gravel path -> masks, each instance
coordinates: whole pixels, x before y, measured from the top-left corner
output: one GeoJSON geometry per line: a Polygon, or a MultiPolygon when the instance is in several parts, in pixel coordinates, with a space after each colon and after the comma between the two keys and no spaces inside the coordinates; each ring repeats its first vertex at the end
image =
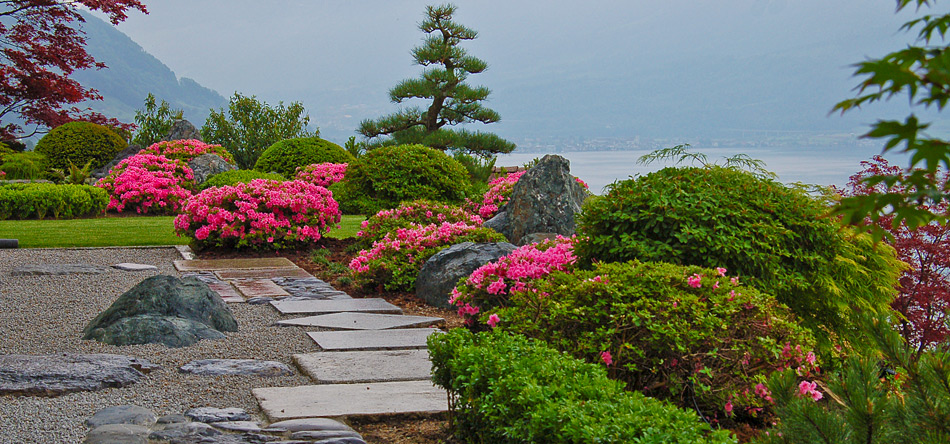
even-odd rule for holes
{"type": "Polygon", "coordinates": [[[179,414],[192,407],[240,407],[263,420],[258,405],[251,393],[251,388],[302,385],[312,383],[304,376],[266,378],[242,376],[214,377],[181,374],[177,368],[191,360],[217,358],[262,359],[280,361],[293,367],[291,354],[317,351],[318,347],[308,339],[302,329],[272,326],[280,317],[271,307],[242,304],[228,304],[239,324],[239,332],[228,334],[225,340],[201,341],[195,346],[177,349],[155,344],[120,347],[80,340],[82,330],[91,319],[112,304],[116,298],[146,277],[157,274],[178,275],[171,262],[181,257],[174,248],[111,248],[107,249],[34,249],[0,250],[0,354],[107,353],[127,355],[148,360],[164,368],[150,373],[144,381],[124,388],[70,394],[53,398],[14,396],[0,396],[0,444],[36,442],[80,443],[87,432],[82,422],[101,408],[124,404],[133,404],[151,409],[159,415],[179,414]],[[156,265],[160,271],[128,272],[112,269],[103,275],[42,276],[11,276],[12,269],[20,265],[57,263],[101,265],[108,266],[124,262],[156,265]]]}

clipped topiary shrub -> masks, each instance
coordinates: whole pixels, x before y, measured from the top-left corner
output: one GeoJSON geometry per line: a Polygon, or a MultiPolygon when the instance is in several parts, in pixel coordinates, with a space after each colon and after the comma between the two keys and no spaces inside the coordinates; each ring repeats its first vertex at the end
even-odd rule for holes
{"type": "Polygon", "coordinates": [[[213,175],[208,180],[201,184],[201,189],[206,189],[212,187],[230,186],[243,183],[248,183],[256,179],[262,179],[278,181],[285,181],[286,179],[279,174],[271,173],[265,173],[254,170],[232,170],[213,175]]]}
{"type": "Polygon", "coordinates": [[[108,127],[88,122],[74,121],[62,125],[53,129],[42,138],[35,147],[35,151],[46,156],[48,160],[48,168],[68,170],[71,161],[74,165],[81,167],[91,160],[91,169],[95,169],[103,166],[110,162],[116,154],[126,148],[127,142],[108,127]]]}
{"type": "Polygon", "coordinates": [[[479,217],[465,211],[458,207],[442,203],[422,199],[400,204],[397,208],[389,210],[383,210],[361,223],[361,229],[357,234],[357,245],[363,248],[370,248],[374,242],[381,240],[386,234],[395,232],[397,228],[410,228],[413,224],[422,225],[464,222],[474,226],[481,225],[484,221],[479,217]]]}
{"type": "Polygon", "coordinates": [[[158,155],[162,155],[170,159],[176,160],[180,160],[187,163],[195,158],[204,154],[213,154],[217,155],[229,163],[234,164],[234,158],[225,148],[220,145],[216,145],[208,144],[196,139],[181,139],[183,140],[161,141],[153,144],[142,150],[140,153],[158,155]]]}
{"type": "Polygon", "coordinates": [[[313,164],[326,163],[335,163],[339,164],[352,162],[354,158],[340,146],[320,138],[302,138],[288,139],[277,142],[266,149],[257,160],[254,166],[255,170],[263,172],[275,172],[287,177],[294,177],[297,168],[313,164]]]}
{"type": "Polygon", "coordinates": [[[440,151],[420,145],[400,145],[377,148],[368,152],[349,165],[343,187],[350,202],[363,214],[374,214],[382,210],[396,207],[400,202],[419,199],[426,199],[459,204],[463,202],[470,187],[470,180],[466,169],[454,159],[440,151]]]}
{"type": "Polygon", "coordinates": [[[279,181],[256,179],[248,183],[239,183],[235,185],[209,188],[192,197],[175,219],[176,232],[181,236],[192,237],[199,248],[227,248],[274,249],[310,247],[342,219],[337,204],[328,189],[300,181],[279,181]]]}
{"type": "Polygon", "coordinates": [[[194,185],[193,172],[185,162],[151,154],[137,154],[121,161],[108,175],[95,184],[109,193],[110,201],[107,209],[121,212],[132,209],[141,214],[167,214],[177,212],[191,196],[194,185]]]}
{"type": "Polygon", "coordinates": [[[634,179],[616,182],[609,186],[606,195],[587,200],[578,222],[578,233],[586,237],[575,248],[584,262],[659,261],[707,267],[725,267],[758,289],[774,295],[800,317],[810,329],[827,329],[831,334],[819,334],[823,351],[828,351],[836,333],[842,339],[861,342],[865,339],[857,332],[852,315],[854,309],[886,312],[894,296],[900,266],[892,249],[881,243],[875,245],[870,238],[841,228],[835,219],[828,217],[826,205],[804,192],[741,170],[714,166],[702,168],[668,168],[634,179]]]}
{"type": "Polygon", "coordinates": [[[463,329],[455,329],[446,334],[430,335],[428,343],[433,369],[433,382],[449,392],[453,432],[460,442],[507,444],[534,443],[557,444],[590,443],[615,444],[642,443],[735,443],[736,439],[724,430],[713,431],[691,411],[678,408],[666,402],[625,390],[622,383],[609,379],[603,366],[582,362],[538,342],[501,332],[471,333],[463,329]]]}
{"type": "Polygon", "coordinates": [[[81,217],[93,215],[104,212],[109,200],[109,196],[104,190],[90,185],[57,185],[45,183],[31,183],[29,184],[12,184],[0,185],[0,220],[11,219],[41,219],[49,217],[56,219],[81,217]]]}

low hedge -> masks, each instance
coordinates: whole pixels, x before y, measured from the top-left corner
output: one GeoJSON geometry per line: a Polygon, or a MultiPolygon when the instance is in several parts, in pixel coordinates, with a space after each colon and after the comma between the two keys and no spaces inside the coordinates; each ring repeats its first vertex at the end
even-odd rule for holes
{"type": "Polygon", "coordinates": [[[603,367],[581,361],[560,353],[540,343],[498,331],[473,334],[464,329],[456,329],[448,333],[430,336],[428,342],[435,384],[449,391],[453,431],[461,441],[503,444],[534,442],[551,444],[568,443],[736,443],[728,431],[713,431],[692,412],[635,392],[626,392],[622,383],[609,379],[603,367]]]}
{"type": "Polygon", "coordinates": [[[26,184],[9,184],[0,186],[0,220],[13,219],[42,219],[48,217],[58,219],[62,218],[66,219],[93,215],[104,212],[109,200],[109,195],[105,190],[89,185],[58,185],[47,183],[30,183],[26,184]]]}

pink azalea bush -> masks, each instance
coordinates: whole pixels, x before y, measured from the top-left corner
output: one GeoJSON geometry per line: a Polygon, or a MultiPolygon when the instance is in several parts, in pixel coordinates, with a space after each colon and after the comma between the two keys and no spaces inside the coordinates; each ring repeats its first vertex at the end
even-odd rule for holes
{"type": "Polygon", "coordinates": [[[339,206],[327,189],[302,181],[280,181],[257,179],[247,183],[206,189],[189,200],[174,221],[177,235],[192,237],[201,248],[212,247],[266,249],[297,248],[311,246],[341,220],[339,206]]]}
{"type": "Polygon", "coordinates": [[[407,228],[399,228],[386,234],[381,240],[374,242],[370,249],[362,251],[348,264],[358,283],[365,285],[381,285],[388,291],[412,291],[415,287],[416,276],[427,260],[439,251],[452,245],[463,242],[501,242],[506,240],[502,235],[490,229],[464,222],[446,222],[425,225],[414,224],[407,228]]]}
{"type": "Polygon", "coordinates": [[[387,234],[393,232],[399,228],[408,228],[414,224],[423,225],[461,222],[474,226],[482,225],[483,221],[479,216],[467,212],[459,207],[428,200],[414,200],[416,201],[405,202],[396,208],[381,211],[361,223],[361,229],[357,234],[359,245],[369,249],[373,243],[380,240],[387,234]]]}
{"type": "Polygon", "coordinates": [[[319,186],[328,187],[333,184],[343,180],[348,164],[346,163],[328,163],[312,164],[297,168],[295,174],[295,179],[311,183],[319,186]]]}
{"type": "Polygon", "coordinates": [[[523,246],[495,262],[489,263],[477,269],[453,290],[449,302],[458,307],[458,314],[465,319],[466,325],[475,326],[479,313],[505,305],[510,293],[533,290],[532,284],[537,280],[543,278],[555,270],[560,271],[569,270],[578,260],[572,251],[577,237],[559,237],[523,246]]]}
{"type": "MultiPolygon", "coordinates": [[[[521,171],[512,173],[494,179],[488,183],[489,189],[484,195],[480,204],[474,203],[475,211],[483,218],[487,220],[497,214],[499,210],[510,197],[514,184],[528,171],[521,171]]],[[[576,182],[582,185],[585,189],[589,189],[589,185],[579,178],[575,177],[576,182]]]]}
{"type": "Polygon", "coordinates": [[[141,214],[165,214],[177,212],[191,196],[194,185],[193,172],[184,161],[170,159],[164,156],[144,153],[140,153],[123,160],[95,185],[109,192],[110,201],[106,209],[121,212],[132,209],[141,214]]]}
{"type": "Polygon", "coordinates": [[[170,159],[181,160],[187,163],[197,157],[204,154],[214,154],[219,156],[228,162],[233,164],[235,162],[233,156],[223,147],[219,145],[208,144],[196,139],[183,139],[185,140],[162,141],[153,144],[139,152],[139,154],[145,154],[162,155],[170,159]]]}

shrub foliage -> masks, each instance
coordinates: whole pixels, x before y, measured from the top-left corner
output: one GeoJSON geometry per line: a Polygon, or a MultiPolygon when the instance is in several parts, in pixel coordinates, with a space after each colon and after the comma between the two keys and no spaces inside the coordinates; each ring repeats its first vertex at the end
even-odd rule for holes
{"type": "Polygon", "coordinates": [[[149,154],[162,155],[170,159],[183,161],[187,163],[199,156],[205,154],[213,154],[217,155],[226,161],[233,164],[235,159],[223,146],[208,144],[196,139],[186,139],[185,140],[159,141],[149,146],[140,152],[149,154]]]}
{"type": "Polygon", "coordinates": [[[346,163],[351,162],[355,159],[340,146],[328,141],[314,137],[283,140],[275,143],[262,152],[254,165],[254,169],[263,172],[275,172],[287,177],[294,177],[298,168],[321,163],[346,163]]]}
{"type": "Polygon", "coordinates": [[[46,156],[48,160],[48,167],[64,170],[68,169],[70,162],[77,166],[81,166],[92,160],[91,169],[99,168],[111,161],[115,155],[127,146],[126,141],[113,131],[107,127],[88,122],[76,121],[64,124],[53,129],[37,142],[35,151],[46,156]]]}
{"type": "Polygon", "coordinates": [[[274,173],[265,173],[254,170],[230,170],[210,176],[205,182],[201,184],[201,188],[204,189],[215,187],[229,186],[244,183],[248,183],[256,179],[264,179],[278,181],[282,181],[286,180],[282,175],[274,173]]]}
{"type": "Polygon", "coordinates": [[[409,228],[414,224],[422,225],[464,222],[476,226],[484,223],[481,218],[465,211],[458,207],[442,203],[421,199],[400,204],[397,208],[389,210],[382,210],[361,223],[361,230],[357,233],[358,245],[363,248],[370,248],[374,242],[381,240],[386,234],[395,232],[397,228],[409,228]]]}
{"type": "Polygon", "coordinates": [[[90,216],[101,213],[105,210],[109,200],[109,196],[104,190],[88,185],[57,185],[45,183],[32,183],[30,184],[14,184],[0,185],[0,220],[11,219],[41,219],[49,217],[56,219],[90,216]]]}

